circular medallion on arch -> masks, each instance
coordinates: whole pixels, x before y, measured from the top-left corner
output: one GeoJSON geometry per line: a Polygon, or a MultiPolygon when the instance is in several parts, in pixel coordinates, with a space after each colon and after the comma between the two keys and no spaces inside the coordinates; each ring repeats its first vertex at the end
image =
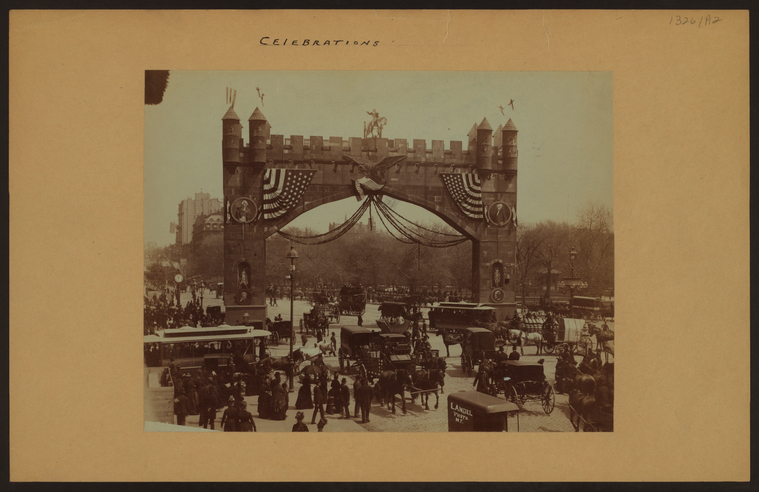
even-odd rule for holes
{"type": "Polygon", "coordinates": [[[486,208],[486,213],[488,221],[493,224],[500,227],[507,225],[512,218],[511,209],[504,201],[496,201],[486,208]]]}
{"type": "Polygon", "coordinates": [[[252,304],[252,292],[249,290],[239,290],[235,296],[235,300],[238,305],[248,305],[252,304]]]}
{"type": "Polygon", "coordinates": [[[258,214],[258,209],[255,203],[250,198],[242,197],[235,200],[230,207],[232,217],[237,223],[248,224],[254,221],[258,214]]]}
{"type": "Polygon", "coordinates": [[[494,290],[491,293],[491,300],[494,302],[500,303],[504,300],[505,296],[504,290],[499,288],[494,290]]]}

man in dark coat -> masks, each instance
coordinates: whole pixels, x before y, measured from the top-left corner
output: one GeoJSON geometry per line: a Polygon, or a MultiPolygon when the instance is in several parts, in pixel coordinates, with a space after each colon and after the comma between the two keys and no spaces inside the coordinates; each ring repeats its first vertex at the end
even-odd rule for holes
{"type": "Polygon", "coordinates": [[[508,360],[517,360],[517,362],[520,358],[520,355],[518,351],[517,353],[517,349],[516,346],[514,346],[512,351],[509,355],[508,360]]]}
{"type": "Polygon", "coordinates": [[[225,433],[226,432],[236,432],[237,430],[238,416],[239,412],[236,406],[234,397],[230,396],[227,409],[224,412],[221,421],[221,425],[225,433]]]}
{"type": "Polygon", "coordinates": [[[315,384],[314,387],[313,402],[314,400],[314,410],[311,424],[315,424],[316,415],[319,412],[323,421],[325,417],[324,405],[326,401],[326,395],[321,384],[315,384]]]}
{"type": "Polygon", "coordinates": [[[350,390],[347,384],[346,378],[342,378],[340,389],[342,400],[342,408],[345,418],[350,418],[350,390]]]}
{"type": "Polygon", "coordinates": [[[372,388],[367,380],[362,379],[361,384],[354,396],[359,403],[361,408],[362,419],[361,423],[365,423],[369,422],[369,417],[372,399],[373,399],[373,393],[372,388]]]}
{"type": "Polygon", "coordinates": [[[202,422],[198,424],[206,428],[210,422],[210,427],[213,431],[218,399],[218,390],[212,381],[212,378],[209,378],[208,383],[204,389],[204,399],[202,405],[202,422]]]}
{"type": "Polygon", "coordinates": [[[355,402],[354,405],[354,418],[359,418],[359,413],[360,403],[358,398],[359,390],[362,385],[362,379],[359,377],[357,377],[353,385],[353,393],[355,402]]]}
{"type": "Polygon", "coordinates": [[[186,417],[188,413],[188,400],[185,394],[184,389],[181,389],[179,394],[174,400],[174,412],[177,416],[177,425],[185,425],[186,417]]]}

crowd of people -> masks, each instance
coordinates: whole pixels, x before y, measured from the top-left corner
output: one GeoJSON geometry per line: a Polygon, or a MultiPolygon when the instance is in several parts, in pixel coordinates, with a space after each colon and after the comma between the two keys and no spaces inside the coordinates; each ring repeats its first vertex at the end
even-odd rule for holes
{"type": "Polygon", "coordinates": [[[144,296],[144,335],[154,334],[156,330],[171,328],[178,328],[183,326],[204,327],[218,326],[224,322],[224,316],[220,311],[214,314],[208,313],[202,304],[202,298],[193,290],[191,300],[184,306],[177,302],[173,296],[168,296],[163,292],[159,295],[154,294],[150,297],[144,296]]]}

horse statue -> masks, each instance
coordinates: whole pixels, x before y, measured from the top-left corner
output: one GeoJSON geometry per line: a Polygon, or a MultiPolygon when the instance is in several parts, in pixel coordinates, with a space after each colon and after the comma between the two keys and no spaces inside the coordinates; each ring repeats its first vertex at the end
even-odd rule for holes
{"type": "Polygon", "coordinates": [[[439,408],[439,400],[438,391],[442,392],[442,388],[444,383],[445,372],[439,369],[432,369],[430,370],[419,370],[415,372],[412,378],[412,382],[410,389],[414,391],[411,398],[413,403],[416,397],[414,393],[421,391],[420,396],[420,401],[424,406],[426,410],[429,410],[428,400],[430,391],[436,396],[435,410],[439,408]]]}
{"type": "Polygon", "coordinates": [[[392,413],[395,414],[395,395],[399,395],[401,398],[403,414],[406,414],[405,399],[405,391],[412,386],[412,379],[410,374],[403,369],[395,371],[384,371],[380,376],[377,384],[380,386],[380,406],[386,402],[389,411],[392,403],[392,413]]]}
{"type": "Polygon", "coordinates": [[[377,138],[381,138],[382,134],[382,129],[387,123],[387,118],[383,117],[379,117],[378,113],[375,108],[373,111],[366,113],[372,116],[372,120],[365,126],[364,138],[374,137],[377,138]]]}

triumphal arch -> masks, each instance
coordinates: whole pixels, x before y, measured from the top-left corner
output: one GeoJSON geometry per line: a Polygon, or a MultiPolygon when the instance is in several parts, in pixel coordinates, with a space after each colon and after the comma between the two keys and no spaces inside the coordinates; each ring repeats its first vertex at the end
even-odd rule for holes
{"type": "Polygon", "coordinates": [[[517,129],[511,120],[494,131],[486,119],[470,128],[466,142],[451,141],[447,149],[442,140],[424,140],[390,139],[382,137],[382,119],[374,109],[372,122],[365,123],[363,137],[334,137],[291,135],[287,141],[283,135],[273,134],[264,114],[257,108],[247,120],[248,144],[243,141],[243,124],[235,112],[233,103],[223,117],[222,153],[225,212],[224,243],[224,297],[227,324],[234,325],[246,320],[266,319],[266,238],[276,233],[298,216],[321,205],[353,196],[378,198],[384,195],[417,205],[433,213],[472,242],[472,266],[474,301],[495,307],[499,321],[513,314],[515,307],[515,269],[517,181],[517,129]]]}

